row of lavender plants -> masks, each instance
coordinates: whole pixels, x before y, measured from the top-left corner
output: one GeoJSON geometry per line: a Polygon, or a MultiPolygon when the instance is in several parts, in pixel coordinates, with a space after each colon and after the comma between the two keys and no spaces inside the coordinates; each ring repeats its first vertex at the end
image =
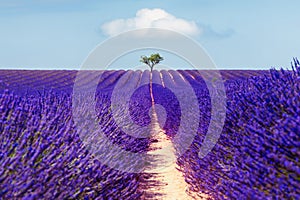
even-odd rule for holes
{"type": "Polygon", "coordinates": [[[299,61],[295,59],[292,66],[294,70],[278,70],[272,69],[267,73],[252,77],[225,82],[227,98],[227,108],[226,119],[222,134],[218,142],[211,152],[203,159],[199,158],[198,154],[206,133],[210,118],[210,103],[203,107],[203,99],[209,100],[208,92],[203,85],[203,81],[200,76],[195,80],[188,77],[185,73],[181,72],[192,85],[199,98],[199,108],[202,112],[202,117],[199,124],[198,134],[189,150],[177,160],[180,165],[191,190],[199,194],[206,193],[214,199],[300,199],[300,189],[299,185],[300,181],[300,125],[300,66],[299,61]]]}
{"type": "MultiPolygon", "coordinates": [[[[5,90],[0,97],[0,199],[137,199],[143,194],[138,190],[139,186],[140,178],[139,174],[122,172],[112,169],[104,165],[90,152],[86,148],[78,134],[78,127],[75,126],[72,117],[72,99],[70,93],[66,93],[46,90],[35,92],[39,95],[15,95],[11,90],[5,90]]],[[[109,89],[106,93],[98,93],[98,100],[99,124],[103,129],[106,135],[116,143],[123,148],[135,152],[143,152],[149,143],[144,139],[137,140],[122,133],[111,120],[109,98],[109,89]]],[[[85,107],[82,105],[82,112],[85,113],[85,107]]],[[[104,84],[111,81],[107,80],[104,84]]],[[[119,75],[117,72],[115,76],[119,75]]]]}

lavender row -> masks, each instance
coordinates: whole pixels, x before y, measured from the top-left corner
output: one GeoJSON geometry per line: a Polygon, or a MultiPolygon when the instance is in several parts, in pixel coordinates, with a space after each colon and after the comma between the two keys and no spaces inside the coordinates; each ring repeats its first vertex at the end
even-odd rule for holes
{"type": "MultiPolygon", "coordinates": [[[[190,189],[199,193],[205,193],[215,199],[298,199],[300,192],[299,182],[300,172],[299,158],[300,156],[300,128],[299,124],[300,120],[300,67],[299,62],[295,60],[293,71],[271,69],[269,73],[258,76],[225,82],[227,97],[227,108],[226,119],[223,131],[218,142],[210,154],[203,159],[198,158],[198,153],[206,133],[209,120],[209,104],[202,114],[207,117],[200,119],[198,134],[192,146],[183,156],[179,158],[178,163],[183,169],[186,180],[190,185],[190,189]]],[[[184,75],[190,82],[198,96],[205,96],[209,99],[207,92],[200,89],[201,77],[198,77],[199,81],[198,83],[184,75]]]]}
{"type": "MultiPolygon", "coordinates": [[[[18,96],[14,95],[7,90],[1,95],[0,126],[0,198],[9,199],[17,198],[32,199],[85,199],[89,198],[98,199],[136,199],[142,194],[138,191],[139,177],[137,174],[121,172],[110,168],[104,165],[87,150],[78,134],[77,126],[76,128],[72,119],[71,97],[67,94],[50,92],[43,93],[38,96],[26,95],[28,96],[18,96]]],[[[107,124],[109,119],[103,114],[101,121],[104,128],[107,124]]],[[[116,133],[110,129],[105,132],[111,137],[116,133]]],[[[135,145],[135,143],[127,139],[127,143],[135,145]]],[[[131,150],[139,152],[139,149],[135,149],[131,145],[131,150]]],[[[137,146],[144,146],[144,144],[136,145],[137,146]]],[[[122,145],[120,141],[118,145],[122,145]]]]}

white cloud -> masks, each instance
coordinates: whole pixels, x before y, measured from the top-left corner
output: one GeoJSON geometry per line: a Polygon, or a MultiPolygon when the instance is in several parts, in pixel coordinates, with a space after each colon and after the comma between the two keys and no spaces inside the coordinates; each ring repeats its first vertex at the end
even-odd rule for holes
{"type": "Polygon", "coordinates": [[[119,19],[108,22],[102,25],[102,30],[106,35],[111,36],[118,34],[125,31],[137,29],[142,28],[162,28],[171,30],[183,33],[183,34],[192,35],[192,36],[200,34],[203,30],[197,26],[197,24],[193,21],[189,21],[179,18],[177,18],[169,13],[162,9],[142,9],[137,11],[136,16],[133,18],[123,19],[119,19]]]}

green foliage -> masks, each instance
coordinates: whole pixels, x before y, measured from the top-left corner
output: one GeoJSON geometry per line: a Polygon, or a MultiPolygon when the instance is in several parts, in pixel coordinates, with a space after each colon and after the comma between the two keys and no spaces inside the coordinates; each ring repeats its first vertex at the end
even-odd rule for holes
{"type": "Polygon", "coordinates": [[[140,62],[144,63],[150,67],[152,73],[152,71],[154,66],[159,63],[163,60],[163,57],[160,56],[159,53],[155,53],[157,54],[153,54],[149,57],[145,56],[141,56],[141,58],[140,62]]]}

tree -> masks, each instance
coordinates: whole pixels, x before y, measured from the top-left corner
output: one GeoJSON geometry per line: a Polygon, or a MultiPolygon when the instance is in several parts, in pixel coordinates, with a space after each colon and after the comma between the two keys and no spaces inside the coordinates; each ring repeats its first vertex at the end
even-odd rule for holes
{"type": "Polygon", "coordinates": [[[154,54],[153,54],[149,57],[145,56],[141,56],[141,58],[140,62],[144,63],[150,67],[152,73],[153,69],[153,67],[161,61],[163,60],[163,56],[162,58],[158,53],[154,54]]]}

